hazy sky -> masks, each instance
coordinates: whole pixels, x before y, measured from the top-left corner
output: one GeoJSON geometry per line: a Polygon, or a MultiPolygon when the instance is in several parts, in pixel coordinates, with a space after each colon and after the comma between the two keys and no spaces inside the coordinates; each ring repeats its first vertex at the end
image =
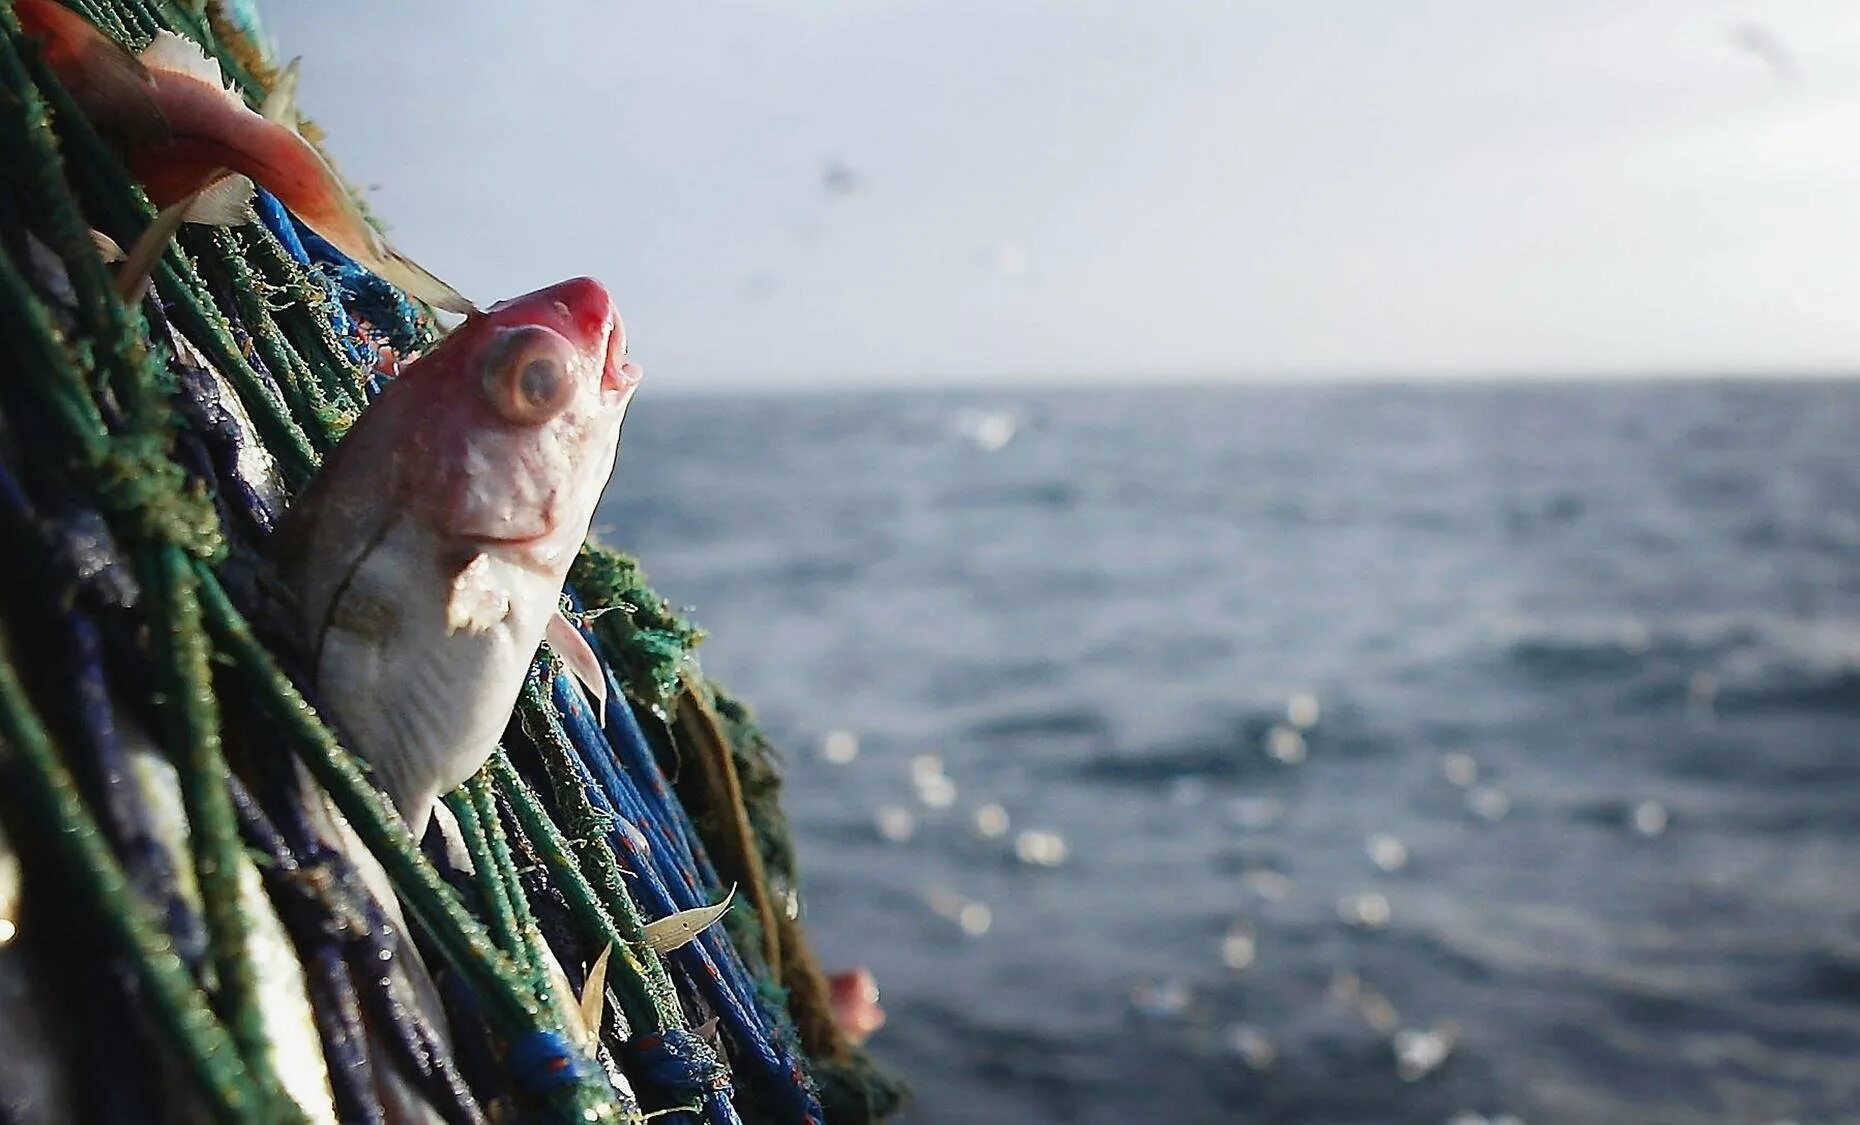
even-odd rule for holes
{"type": "Polygon", "coordinates": [[[996,377],[1261,376],[1860,369],[1860,6],[1849,0],[1728,4],[1702,0],[1281,0],[1271,3],[1104,0],[890,0],[489,2],[270,0],[265,16],[282,52],[306,56],[300,100],[407,251],[483,302],[587,272],[613,289],[649,379],[683,387],[771,382],[987,380],[996,377]]]}

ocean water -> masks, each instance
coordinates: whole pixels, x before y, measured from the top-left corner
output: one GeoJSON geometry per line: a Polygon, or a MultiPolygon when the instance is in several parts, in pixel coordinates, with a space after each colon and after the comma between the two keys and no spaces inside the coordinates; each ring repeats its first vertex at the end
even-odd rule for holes
{"type": "Polygon", "coordinates": [[[873,1048],[918,1089],[910,1122],[1451,1122],[1833,1122],[1860,1118],[1860,384],[1650,383],[666,398],[648,384],[634,408],[599,528],[643,557],[655,584],[710,629],[705,666],[751,700],[788,754],[788,804],[802,849],[808,917],[828,962],[872,966],[891,1020],[873,1048]]]}

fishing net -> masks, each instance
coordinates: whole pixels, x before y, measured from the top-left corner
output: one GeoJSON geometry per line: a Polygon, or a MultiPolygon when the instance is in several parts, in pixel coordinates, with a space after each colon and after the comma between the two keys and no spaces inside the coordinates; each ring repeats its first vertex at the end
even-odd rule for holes
{"type": "MultiPolygon", "coordinates": [[[[185,227],[138,304],[121,301],[91,231],[131,245],[154,211],[0,2],[0,538],[0,830],[0,1115],[8,1120],[355,1121],[490,1121],[867,1122],[891,1112],[900,1093],[833,1025],[826,986],[799,927],[794,856],[777,803],[778,764],[745,709],[705,679],[691,653],[701,634],[650,590],[631,558],[590,544],[570,574],[569,605],[603,663],[611,706],[598,718],[547,648],[534,663],[498,753],[445,803],[457,836],[416,841],[318,711],[264,548],[285,509],[378,390],[386,354],[413,355],[436,338],[430,313],[345,258],[260,191],[257,222],[234,228],[185,227]],[[401,910],[387,911],[353,861],[318,832],[308,775],[384,870],[401,910]],[[663,956],[646,939],[650,922],[720,901],[738,889],[724,922],[663,956]],[[433,1005],[407,994],[410,975],[431,984],[433,1005]],[[605,1009],[593,1042],[585,1035],[590,1000],[605,1009]],[[604,956],[605,988],[587,986],[604,956]]],[[[69,6],[133,50],[164,29],[200,42],[254,104],[277,78],[248,4],[85,0],[69,6]]]]}

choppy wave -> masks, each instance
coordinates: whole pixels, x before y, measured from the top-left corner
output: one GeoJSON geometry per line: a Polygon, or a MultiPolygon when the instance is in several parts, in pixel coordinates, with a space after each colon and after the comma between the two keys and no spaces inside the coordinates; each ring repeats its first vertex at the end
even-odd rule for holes
{"type": "Polygon", "coordinates": [[[1860,396],[1851,384],[1741,386],[1729,383],[877,396],[666,402],[641,392],[601,527],[713,631],[704,663],[754,701],[789,754],[787,792],[803,861],[802,905],[830,964],[871,963],[891,1021],[873,1045],[920,1088],[912,1122],[1498,1122],[1842,1121],[1860,1105],[1860,907],[1853,888],[1860,810],[1860,396]]]}
{"type": "Polygon", "coordinates": [[[1547,680],[1593,681],[1633,691],[1646,705],[1679,702],[1722,713],[1757,711],[1860,711],[1860,619],[1804,620],[1798,618],[1702,615],[1653,623],[1636,618],[1541,625],[1523,630],[1504,644],[1505,661],[1522,673],[1547,680]]]}

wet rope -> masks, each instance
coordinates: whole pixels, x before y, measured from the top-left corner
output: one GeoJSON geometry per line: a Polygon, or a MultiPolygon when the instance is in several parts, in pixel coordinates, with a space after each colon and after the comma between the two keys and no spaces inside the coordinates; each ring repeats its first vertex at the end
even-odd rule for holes
{"type": "MultiPolygon", "coordinates": [[[[130,562],[83,577],[95,590],[124,589],[57,617],[73,662],[79,741],[54,741],[10,663],[0,659],[0,761],[19,760],[29,780],[4,811],[23,834],[57,840],[82,897],[100,914],[218,1120],[295,1120],[301,1115],[275,1075],[237,876],[247,847],[302,963],[337,1109],[344,1120],[382,1120],[371,1077],[384,1064],[364,1025],[387,1025],[390,1050],[451,1121],[485,1117],[432,1029],[388,994],[394,935],[348,865],[316,839],[290,785],[248,791],[228,753],[262,729],[262,757],[288,747],[382,865],[422,939],[466,986],[459,1049],[475,1058],[473,1019],[487,1027],[511,1094],[553,1120],[644,1120],[621,1074],[662,1119],[733,1125],[748,1105],[756,1121],[824,1120],[768,964],[745,961],[719,925],[663,960],[643,940],[647,919],[714,902],[723,892],[700,835],[670,787],[612,669],[606,730],[545,656],[524,689],[514,729],[540,769],[535,787],[501,751],[482,774],[448,799],[474,870],[457,889],[443,878],[294,680],[288,658],[266,645],[268,615],[249,537],[272,530],[281,498],[252,476],[243,456],[256,442],[275,464],[283,496],[301,489],[379,387],[376,370],[431,343],[431,318],[390,286],[349,261],[260,191],[257,223],[234,230],[188,229],[162,257],[143,306],[124,307],[89,240],[92,225],[127,245],[153,212],[0,3],[0,347],[28,377],[0,390],[0,507],[28,525],[43,474],[4,472],[8,424],[35,450],[55,450],[73,485],[72,528],[91,518],[130,562]],[[147,665],[159,736],[178,777],[202,911],[196,917],[147,838],[136,791],[102,783],[101,825],[67,764],[79,747],[102,763],[118,756],[110,682],[122,661],[147,665]],[[582,949],[612,948],[608,988],[620,1004],[599,1058],[589,1057],[564,1027],[558,983],[532,897],[560,896],[582,949]],[[69,305],[48,299],[42,270],[15,259],[23,236],[51,248],[69,305]],[[686,1005],[717,1016],[719,1040],[691,1026],[686,1005]],[[516,855],[540,857],[544,871],[522,870],[516,855]]],[[[269,67],[251,43],[256,22],[242,3],[186,7],[149,0],[79,0],[70,6],[132,47],[171,29],[205,44],[247,96],[261,95],[269,67]]],[[[676,712],[696,632],[647,609],[609,654],[654,719],[676,712]]],[[[769,889],[755,873],[743,901],[760,905],[765,932],[769,889]]],[[[597,577],[612,555],[584,554],[597,577]]]]}
{"type": "MultiPolygon", "coordinates": [[[[580,766],[577,779],[600,815],[639,827],[651,848],[628,872],[630,888],[660,917],[714,902],[723,893],[708,859],[683,833],[674,833],[668,826],[688,822],[688,818],[670,816],[674,796],[629,706],[611,707],[604,732],[569,678],[562,674],[554,679],[552,698],[580,766]],[[603,763],[598,779],[589,762],[603,763]]],[[[724,931],[713,927],[671,955],[709,1004],[741,1052],[737,1064],[749,1067],[758,1088],[787,1121],[816,1122],[824,1119],[791,1033],[780,1014],[766,1009],[752,975],[724,931]]],[[[610,698],[623,699],[618,683],[609,682],[610,698]]]]}
{"type": "MultiPolygon", "coordinates": [[[[166,376],[115,300],[64,182],[47,111],[34,83],[18,50],[17,27],[9,26],[0,46],[0,77],[23,111],[8,118],[30,182],[21,194],[35,202],[60,254],[76,300],[75,314],[103,367],[130,432],[118,439],[82,388],[98,381],[79,375],[35,293],[15,268],[0,273],[8,309],[27,322],[26,346],[46,377],[28,382],[57,393],[51,402],[79,453],[90,450],[95,491],[139,546],[140,575],[155,622],[153,655],[177,760],[212,942],[213,978],[247,1071],[270,1120],[295,1120],[299,1107],[281,1094],[270,1058],[236,885],[239,841],[219,750],[218,716],[200,612],[207,606],[219,644],[240,650],[233,661],[289,705],[302,740],[324,752],[325,781],[334,780],[338,802],[378,850],[389,852],[389,869],[412,886],[412,906],[444,949],[472,976],[503,1026],[517,1038],[555,1031],[476,928],[476,922],[452,901],[360,774],[286,685],[222,595],[212,571],[186,563],[182,551],[213,559],[223,553],[216,514],[152,521],[146,513],[188,509],[203,502],[167,457],[165,435],[176,425],[161,383],[166,376]],[[126,446],[146,473],[131,472],[119,464],[126,446]]],[[[604,1081],[577,1081],[549,1095],[578,1119],[612,1118],[619,1111],[604,1081]]],[[[234,270],[234,290],[250,290],[251,278],[234,270]]],[[[73,111],[57,118],[82,133],[83,123],[73,111]]],[[[169,287],[193,290],[170,271],[169,287]]],[[[241,310],[249,321],[263,312],[249,304],[241,310]]],[[[274,360],[287,355],[272,340],[274,360]]],[[[291,382],[305,384],[300,368],[291,382]]]]}

